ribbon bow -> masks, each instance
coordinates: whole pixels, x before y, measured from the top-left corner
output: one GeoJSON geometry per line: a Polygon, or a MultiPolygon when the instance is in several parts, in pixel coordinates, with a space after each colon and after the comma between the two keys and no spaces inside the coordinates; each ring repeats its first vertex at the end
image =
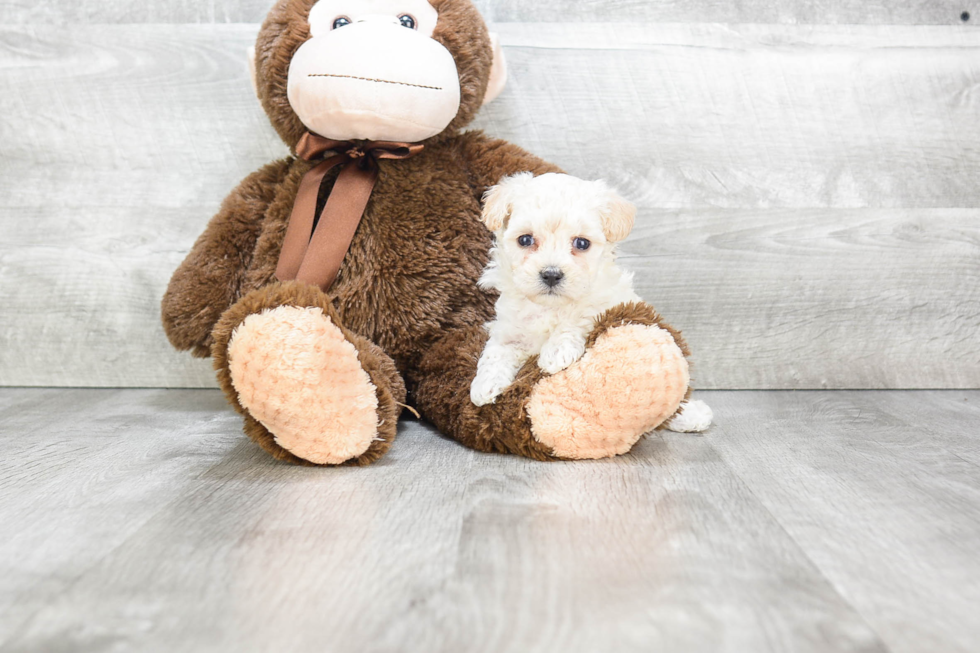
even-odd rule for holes
{"type": "Polygon", "coordinates": [[[378,159],[405,159],[420,153],[425,146],[419,144],[379,141],[335,141],[307,132],[296,146],[297,156],[308,161],[315,160],[332,151],[337,154],[323,160],[305,175],[300,185],[287,228],[275,276],[281,281],[296,280],[328,290],[336,278],[371,195],[379,174],[378,159]],[[339,164],[343,166],[317,223],[316,207],[319,188],[327,172],[339,164]]]}

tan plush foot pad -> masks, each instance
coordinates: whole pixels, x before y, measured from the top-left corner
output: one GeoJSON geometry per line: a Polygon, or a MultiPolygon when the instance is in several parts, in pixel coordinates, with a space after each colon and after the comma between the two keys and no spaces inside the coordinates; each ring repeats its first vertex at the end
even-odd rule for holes
{"type": "Polygon", "coordinates": [[[304,308],[281,306],[248,316],[235,330],[228,347],[228,356],[231,379],[242,406],[272,434],[279,445],[300,458],[318,464],[341,464],[366,452],[378,432],[378,401],[375,387],[359,362],[356,349],[320,308],[304,308]]]}
{"type": "Polygon", "coordinates": [[[652,325],[630,325],[611,329],[603,333],[581,359],[562,372],[540,380],[531,395],[527,408],[533,435],[539,442],[553,448],[555,456],[571,459],[603,458],[626,453],[643,434],[655,428],[674,413],[684,398],[689,384],[689,366],[680,348],[668,331],[652,325]]]}

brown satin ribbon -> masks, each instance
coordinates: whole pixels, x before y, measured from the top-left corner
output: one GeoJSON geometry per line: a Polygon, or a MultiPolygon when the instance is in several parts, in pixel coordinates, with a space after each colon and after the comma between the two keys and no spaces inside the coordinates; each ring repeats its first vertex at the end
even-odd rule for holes
{"type": "Polygon", "coordinates": [[[332,151],[335,155],[325,159],[309,171],[302,180],[289,221],[275,276],[282,281],[296,280],[328,290],[336,278],[371,195],[379,173],[378,159],[405,159],[420,153],[424,146],[419,144],[379,141],[339,141],[327,139],[312,133],[305,133],[296,147],[297,156],[308,161],[315,160],[332,151]],[[337,165],[343,166],[335,182],[316,227],[313,232],[319,188],[327,172],[337,165]]]}

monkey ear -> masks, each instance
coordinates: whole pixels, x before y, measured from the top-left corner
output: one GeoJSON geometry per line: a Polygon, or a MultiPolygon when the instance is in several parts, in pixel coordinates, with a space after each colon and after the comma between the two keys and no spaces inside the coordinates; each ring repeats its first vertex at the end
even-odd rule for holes
{"type": "Polygon", "coordinates": [[[255,46],[253,45],[247,49],[247,53],[246,55],[249,74],[253,91],[258,97],[258,92],[256,72],[256,53],[255,46]]]}
{"type": "Polygon", "coordinates": [[[605,204],[600,210],[604,234],[609,242],[618,242],[624,240],[630,233],[634,224],[636,212],[636,207],[613,190],[606,187],[604,183],[599,182],[606,194],[605,204]]]}
{"type": "Polygon", "coordinates": [[[499,40],[499,36],[495,33],[490,33],[491,42],[493,54],[493,61],[488,85],[483,104],[486,105],[495,99],[502,91],[506,85],[507,77],[507,69],[506,60],[499,40]]]}
{"type": "Polygon", "coordinates": [[[529,172],[523,172],[503,179],[495,186],[491,187],[484,195],[484,206],[482,216],[482,220],[490,231],[497,232],[505,227],[511,214],[516,191],[534,176],[529,172]]]}

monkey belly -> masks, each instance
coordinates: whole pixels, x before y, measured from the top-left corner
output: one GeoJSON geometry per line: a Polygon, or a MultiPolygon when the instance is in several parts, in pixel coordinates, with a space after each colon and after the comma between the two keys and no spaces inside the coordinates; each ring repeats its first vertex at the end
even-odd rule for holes
{"type": "Polygon", "coordinates": [[[391,164],[392,172],[380,180],[343,265],[339,278],[330,292],[347,327],[380,345],[404,372],[415,365],[426,346],[447,329],[482,324],[492,317],[494,297],[478,288],[477,281],[488,260],[492,237],[479,220],[480,204],[469,189],[462,171],[428,172],[426,186],[420,187],[409,166],[404,169],[391,164]]]}

